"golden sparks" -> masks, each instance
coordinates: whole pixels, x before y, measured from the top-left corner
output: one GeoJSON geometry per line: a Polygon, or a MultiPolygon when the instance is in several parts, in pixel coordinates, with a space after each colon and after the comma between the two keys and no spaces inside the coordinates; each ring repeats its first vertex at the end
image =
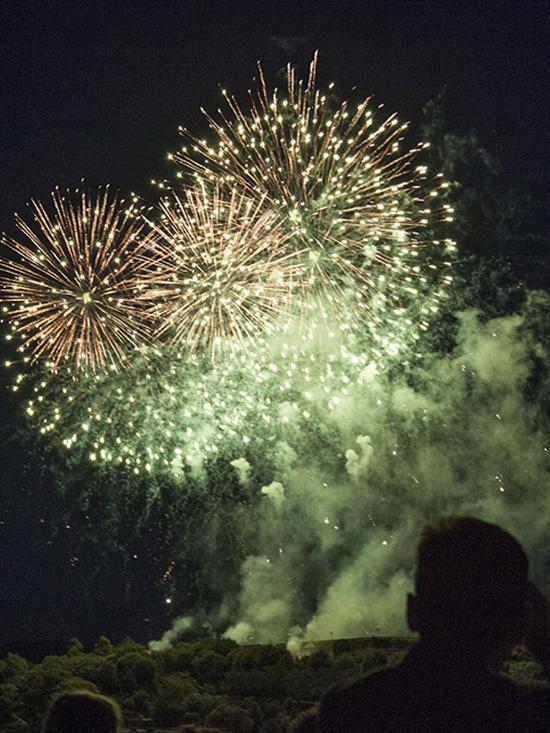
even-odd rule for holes
{"type": "Polygon", "coordinates": [[[28,354],[31,361],[46,360],[54,369],[63,364],[77,370],[92,371],[118,366],[126,361],[128,353],[148,341],[149,327],[136,295],[142,284],[141,271],[145,261],[141,257],[148,238],[146,222],[139,217],[135,201],[124,209],[123,204],[105,188],[94,194],[84,190],[61,192],[57,188],[52,194],[52,208],[38,201],[31,202],[34,222],[29,223],[16,214],[16,224],[21,236],[17,239],[5,237],[3,243],[13,255],[0,261],[0,284],[3,300],[7,302],[6,314],[21,342],[20,349],[28,354]]]}

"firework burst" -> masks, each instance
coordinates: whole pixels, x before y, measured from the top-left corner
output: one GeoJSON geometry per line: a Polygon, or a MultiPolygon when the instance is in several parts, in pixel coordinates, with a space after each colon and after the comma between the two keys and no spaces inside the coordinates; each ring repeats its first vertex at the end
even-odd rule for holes
{"type": "Polygon", "coordinates": [[[425,268],[419,267],[419,257],[440,263],[442,248],[427,235],[427,228],[434,216],[450,218],[450,208],[436,201],[443,182],[438,178],[433,189],[426,193],[427,167],[413,164],[423,145],[402,151],[407,124],[400,124],[394,114],[377,124],[368,98],[352,110],[347,101],[334,108],[329,97],[316,88],[317,57],[313,59],[306,82],[297,78],[295,69],[289,66],[286,95],[269,91],[260,65],[257,91],[251,93],[251,108],[245,112],[234,97],[224,92],[229,112],[220,111],[217,119],[203,111],[217,140],[214,146],[181,129],[189,144],[172,156],[194,180],[237,187],[267,209],[278,211],[288,236],[285,247],[292,250],[303,268],[305,288],[315,298],[331,302],[338,313],[342,295],[352,292],[359,312],[364,311],[369,318],[378,318],[378,309],[372,305],[375,298],[382,298],[390,310],[401,307],[403,299],[415,295],[425,282],[425,268]]]}
{"type": "MultiPolygon", "coordinates": [[[[439,276],[453,241],[433,239],[432,222],[452,215],[441,194],[446,185],[437,175],[429,185],[426,169],[414,163],[421,146],[402,151],[405,128],[392,116],[376,124],[369,99],[352,109],[348,102],[336,107],[316,87],[316,58],[305,82],[289,67],[287,93],[268,92],[262,71],[250,111],[244,112],[233,97],[225,95],[230,109],[220,121],[207,117],[218,141],[215,148],[197,140],[175,156],[189,177],[187,188],[169,190],[160,202],[153,222],[132,206],[123,215],[105,193],[64,198],[55,193],[53,215],[40,204],[33,204],[38,231],[18,219],[24,242],[6,241],[18,258],[3,262],[0,279],[12,324],[32,357],[60,367],[53,376],[35,372],[27,412],[41,432],[68,454],[102,464],[127,466],[136,472],[176,472],[257,446],[258,455],[299,423],[316,425],[347,402],[349,385],[369,384],[369,374],[418,356],[417,342],[438,309],[438,299],[450,276],[439,276]],[[153,345],[129,361],[125,356],[147,339],[150,324],[153,345]]],[[[19,389],[26,376],[19,373],[13,389],[19,389]]]]}
{"type": "MultiPolygon", "coordinates": [[[[120,466],[137,474],[173,475],[179,477],[182,472],[198,469],[224,456],[237,457],[250,451],[258,455],[281,439],[294,443],[299,430],[310,424],[313,431],[320,419],[326,420],[347,401],[351,384],[367,384],[373,368],[360,333],[351,329],[345,332],[335,324],[323,328],[317,323],[306,332],[301,328],[285,331],[280,337],[256,338],[246,344],[246,348],[227,351],[222,359],[212,360],[209,350],[189,351],[187,347],[154,347],[135,357],[124,370],[84,375],[77,381],[63,369],[22,389],[28,396],[26,409],[29,419],[37,429],[65,458],[68,465],[90,461],[99,466],[120,466]]],[[[17,379],[16,387],[22,387],[26,377],[22,372],[17,379]]]]}
{"type": "Polygon", "coordinates": [[[301,269],[293,254],[284,254],[285,236],[281,230],[278,214],[263,210],[263,199],[251,200],[234,190],[225,197],[216,186],[212,191],[199,187],[164,199],[160,204],[161,214],[159,222],[153,225],[155,232],[146,297],[155,301],[153,311],[159,323],[158,336],[194,351],[201,345],[213,352],[228,345],[241,344],[245,338],[265,333],[272,322],[284,312],[300,279],[301,269]]]}
{"type": "Polygon", "coordinates": [[[22,239],[4,238],[3,243],[13,255],[0,261],[0,285],[5,306],[4,311],[21,343],[20,349],[26,353],[31,361],[44,360],[54,369],[64,364],[77,370],[92,371],[117,366],[126,361],[127,354],[147,341],[149,331],[142,304],[135,298],[141,284],[141,273],[146,261],[142,256],[148,239],[146,222],[139,217],[135,202],[123,209],[123,204],[105,188],[94,194],[84,190],[68,191],[64,194],[56,189],[52,195],[52,210],[36,200],[32,202],[33,224],[16,215],[16,224],[22,239]]]}

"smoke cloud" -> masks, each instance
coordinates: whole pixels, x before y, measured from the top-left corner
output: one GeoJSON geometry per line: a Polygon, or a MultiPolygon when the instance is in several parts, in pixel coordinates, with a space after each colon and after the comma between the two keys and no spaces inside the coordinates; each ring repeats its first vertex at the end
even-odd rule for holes
{"type": "MultiPolygon", "coordinates": [[[[405,598],[412,585],[415,543],[420,527],[446,513],[465,513],[498,523],[518,536],[532,558],[532,576],[543,582],[549,557],[545,542],[550,529],[547,344],[544,333],[550,302],[546,295],[533,294],[522,313],[483,322],[475,311],[460,312],[455,349],[447,355],[429,354],[414,372],[366,367],[361,384],[351,384],[346,398],[333,411],[318,418],[315,450],[306,451],[299,434],[277,443],[264,457],[272,469],[271,481],[260,489],[266,499],[257,506],[251,550],[240,565],[238,588],[228,589],[223,603],[214,614],[219,630],[240,643],[287,642],[291,649],[310,640],[406,633],[405,598]]],[[[241,475],[241,461],[232,462],[241,475]]],[[[313,397],[311,413],[317,408],[313,397]]]]}
{"type": "Polygon", "coordinates": [[[230,465],[234,467],[237,473],[239,481],[243,486],[247,485],[250,479],[250,473],[251,467],[247,460],[243,457],[231,461],[230,465]]]}
{"type": "MultiPolygon", "coordinates": [[[[548,592],[550,513],[550,441],[549,437],[550,297],[533,291],[519,313],[489,320],[473,309],[447,315],[454,348],[437,349],[438,324],[406,354],[369,361],[368,353],[340,328],[309,342],[289,332],[270,343],[269,357],[247,371],[246,365],[223,381],[215,371],[199,375],[216,409],[203,410],[203,399],[181,403],[193,416],[187,429],[177,422],[180,396],[192,392],[193,380],[179,384],[175,376],[170,384],[178,398],[165,403],[156,392],[140,397],[150,412],[175,422],[164,431],[155,425],[147,444],[162,457],[162,435],[170,430],[169,445],[174,451],[155,493],[155,469],[143,479],[144,501],[133,510],[136,537],[148,532],[164,555],[162,587],[183,614],[152,648],[166,648],[181,634],[197,628],[245,643],[287,643],[290,648],[306,648],[312,640],[406,633],[405,598],[412,585],[415,545],[421,527],[449,512],[468,514],[500,524],[520,538],[530,556],[534,581],[548,592]],[[351,348],[342,359],[340,338],[351,348]]],[[[120,500],[120,517],[127,528],[129,503],[138,497],[132,486],[117,495],[110,473],[106,483],[111,501],[120,500]]]]}
{"type": "Polygon", "coordinates": [[[176,619],[175,620],[169,630],[164,633],[160,640],[153,640],[149,642],[149,648],[154,651],[162,651],[170,647],[177,639],[181,634],[190,629],[193,625],[193,619],[188,616],[183,616],[176,619]]]}

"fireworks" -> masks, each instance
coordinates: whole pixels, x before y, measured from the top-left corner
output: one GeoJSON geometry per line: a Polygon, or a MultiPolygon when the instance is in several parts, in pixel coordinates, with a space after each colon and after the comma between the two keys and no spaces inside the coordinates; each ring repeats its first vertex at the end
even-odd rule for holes
{"type": "Polygon", "coordinates": [[[435,203],[443,181],[424,196],[427,172],[425,166],[414,166],[414,161],[423,144],[402,152],[403,136],[408,124],[400,124],[394,114],[377,124],[368,99],[361,102],[353,111],[346,101],[333,110],[329,97],[316,88],[317,58],[313,59],[307,81],[298,80],[294,69],[288,66],[287,94],[269,93],[260,65],[258,90],[251,94],[251,110],[244,111],[234,97],[223,92],[230,110],[217,120],[205,112],[210,128],[218,139],[214,146],[181,130],[190,143],[173,156],[194,181],[238,188],[265,210],[277,211],[287,235],[285,250],[292,252],[304,272],[305,303],[310,295],[329,304],[337,315],[343,298],[355,298],[357,315],[376,321],[381,318],[381,302],[392,313],[426,284],[425,268],[419,266],[420,254],[429,265],[442,261],[440,244],[424,233],[434,217],[450,218],[450,206],[435,203]]]}
{"type": "Polygon", "coordinates": [[[119,365],[127,360],[128,353],[148,340],[148,327],[142,306],[135,298],[142,284],[141,273],[145,262],[142,258],[148,236],[144,220],[139,218],[135,203],[122,210],[123,203],[104,189],[94,194],[81,190],[62,194],[58,189],[52,194],[53,212],[37,200],[32,202],[34,225],[17,216],[16,221],[22,240],[7,238],[3,242],[16,256],[1,262],[0,284],[3,290],[2,298],[10,304],[4,309],[21,343],[21,349],[27,353],[32,361],[45,360],[54,368],[64,365],[78,370],[93,371],[119,365]]]}
{"type": "MultiPolygon", "coordinates": [[[[318,609],[303,638],[330,638],[343,608],[369,608],[367,631],[377,633],[389,607],[387,596],[404,588],[403,551],[413,525],[444,508],[504,512],[525,496],[524,486],[544,487],[548,473],[545,423],[528,383],[533,354],[544,352],[526,314],[479,325],[472,314],[460,315],[454,354],[422,353],[421,333],[437,313],[455,244],[436,234],[435,222],[453,215],[444,198],[445,182],[418,164],[423,146],[406,147],[405,128],[393,115],[378,122],[370,100],[337,106],[316,88],[316,59],[306,81],[300,81],[290,67],[286,92],[269,92],[260,68],[259,88],[248,111],[226,94],[229,111],[218,121],[208,116],[215,143],[196,141],[174,156],[182,167],[185,186],[169,190],[154,212],[144,216],[134,202],[126,211],[108,192],[53,194],[53,210],[34,202],[34,226],[18,218],[19,238],[4,241],[12,259],[0,261],[0,293],[14,332],[35,369],[19,369],[12,389],[21,391],[30,424],[40,435],[68,513],[73,499],[87,558],[95,546],[108,558],[102,535],[113,536],[117,571],[124,574],[137,556],[162,568],[160,582],[177,582],[166,602],[207,607],[212,599],[223,599],[212,619],[242,618],[227,636],[237,638],[237,627],[278,642],[307,620],[307,608],[318,609]],[[375,602],[346,602],[352,586],[375,602]]],[[[345,626],[343,636],[365,632],[354,610],[345,626]]],[[[544,324],[544,311],[533,311],[532,323],[544,324]]],[[[443,335],[455,338],[449,317],[443,335]]]]}
{"type": "MultiPolygon", "coordinates": [[[[444,273],[453,241],[434,238],[434,221],[452,216],[441,195],[446,185],[438,175],[429,182],[426,167],[415,163],[423,145],[403,149],[406,126],[393,115],[377,123],[368,98],[353,109],[347,101],[336,107],[316,86],[316,58],[305,82],[289,67],[286,93],[269,92],[260,67],[259,86],[246,112],[226,93],[229,112],[218,121],[206,115],[217,140],[215,147],[196,139],[174,156],[183,169],[184,187],[169,189],[153,214],[144,215],[134,203],[125,211],[106,192],[53,195],[54,213],[33,202],[36,228],[17,218],[24,241],[5,240],[16,257],[2,263],[0,283],[12,325],[30,359],[44,363],[26,410],[40,431],[77,458],[130,467],[137,473],[158,471],[179,474],[222,456],[232,456],[288,438],[297,423],[330,424],[329,414],[340,409],[351,385],[367,384],[371,370],[381,374],[397,355],[402,365],[438,309],[442,287],[452,279],[444,273]]],[[[19,373],[14,390],[26,377],[19,373]]]]}
{"type": "Polygon", "coordinates": [[[202,346],[214,351],[264,333],[274,319],[281,315],[290,304],[293,291],[300,276],[300,268],[292,256],[284,253],[284,238],[276,211],[261,211],[263,201],[253,201],[235,191],[225,198],[217,187],[211,192],[201,187],[185,192],[181,197],[175,193],[162,201],[160,222],[154,226],[156,235],[151,256],[152,271],[148,281],[147,297],[156,302],[153,311],[159,323],[157,337],[167,336],[172,343],[184,346],[191,352],[202,346]]]}
{"type": "Polygon", "coordinates": [[[154,348],[136,356],[122,371],[84,375],[76,381],[62,371],[34,384],[26,407],[29,418],[43,436],[65,456],[70,464],[90,461],[98,465],[121,466],[134,473],[176,476],[202,468],[219,457],[229,460],[244,454],[261,456],[264,449],[284,439],[296,447],[297,436],[309,423],[312,429],[343,404],[352,385],[368,382],[371,370],[364,339],[355,330],[344,331],[334,323],[320,330],[317,322],[308,332],[298,328],[287,332],[278,340],[274,337],[258,337],[247,347],[226,352],[223,359],[211,360],[209,351],[188,353],[184,348],[172,347],[154,348]]]}
{"type": "Polygon", "coordinates": [[[288,328],[297,316],[307,324],[335,316],[348,329],[350,317],[371,336],[373,354],[396,353],[430,323],[440,294],[433,282],[455,244],[434,239],[430,228],[436,218],[451,219],[451,210],[438,196],[446,185],[438,176],[430,190],[425,166],[413,164],[422,146],[401,150],[406,126],[393,115],[377,123],[368,98],[353,108],[347,101],[336,107],[316,86],[317,58],[313,59],[307,80],[300,80],[289,65],[286,95],[268,89],[260,66],[258,90],[252,94],[250,110],[245,112],[231,95],[225,95],[230,110],[218,120],[206,115],[217,140],[215,147],[195,139],[174,157],[192,177],[188,188],[173,191],[159,203],[157,221],[148,221],[133,204],[123,213],[107,193],[53,193],[53,213],[40,203],[32,202],[36,227],[16,219],[24,240],[6,239],[5,243],[17,257],[1,263],[0,285],[12,325],[30,359],[94,372],[118,366],[153,333],[156,344],[166,343],[183,348],[187,355],[203,350],[212,354],[288,328]],[[413,303],[421,292],[423,304],[413,303]]]}

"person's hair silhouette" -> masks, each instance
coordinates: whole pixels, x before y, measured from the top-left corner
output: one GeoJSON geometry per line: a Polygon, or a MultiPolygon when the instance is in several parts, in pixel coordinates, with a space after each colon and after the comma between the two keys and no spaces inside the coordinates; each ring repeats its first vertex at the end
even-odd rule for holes
{"type": "Polygon", "coordinates": [[[418,631],[421,639],[440,644],[456,642],[460,651],[490,661],[495,656],[508,652],[510,645],[521,642],[528,619],[528,559],[519,542],[506,531],[495,525],[471,517],[449,517],[441,520],[437,525],[423,528],[418,545],[414,595],[409,595],[407,613],[409,627],[414,631],[418,631]]]}
{"type": "Polygon", "coordinates": [[[121,729],[122,720],[118,703],[107,697],[83,690],[62,694],[57,697],[51,705],[46,718],[44,729],[44,733],[118,733],[121,729]]]}

